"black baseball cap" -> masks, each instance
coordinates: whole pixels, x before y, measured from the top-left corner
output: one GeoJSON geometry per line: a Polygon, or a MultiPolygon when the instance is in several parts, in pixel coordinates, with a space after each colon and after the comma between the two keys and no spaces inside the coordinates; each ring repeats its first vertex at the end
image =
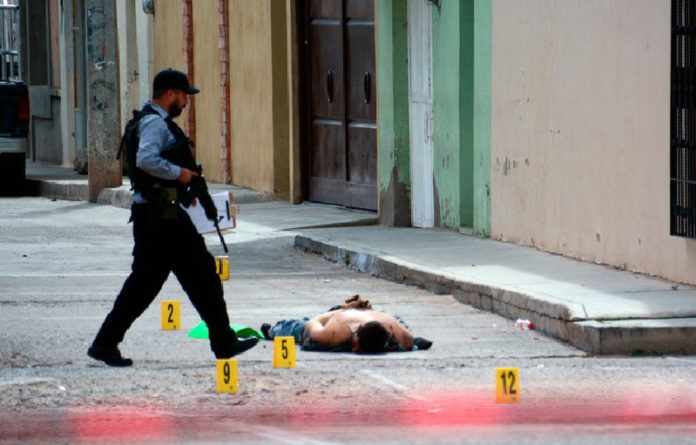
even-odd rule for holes
{"type": "Polygon", "coordinates": [[[187,77],[183,72],[170,68],[160,71],[155,77],[153,83],[153,90],[181,90],[188,94],[197,94],[200,90],[190,85],[187,77]]]}

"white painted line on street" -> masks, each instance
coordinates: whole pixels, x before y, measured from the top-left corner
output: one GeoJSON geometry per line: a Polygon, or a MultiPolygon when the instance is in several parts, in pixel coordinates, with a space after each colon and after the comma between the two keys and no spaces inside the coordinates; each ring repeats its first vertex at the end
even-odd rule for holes
{"type": "Polygon", "coordinates": [[[100,320],[104,318],[104,316],[95,316],[91,317],[83,316],[76,316],[72,317],[30,317],[24,318],[20,317],[4,318],[0,318],[0,321],[20,321],[25,320],[40,321],[38,320],[45,321],[53,321],[76,320],[100,320]]]}
{"type": "Polygon", "coordinates": [[[0,386],[4,386],[25,385],[43,383],[50,383],[55,381],[55,378],[45,378],[33,377],[23,378],[19,377],[21,378],[17,378],[9,380],[0,380],[0,386]]]}
{"type": "Polygon", "coordinates": [[[0,279],[36,277],[53,278],[78,277],[98,278],[99,277],[121,277],[125,278],[129,275],[124,272],[90,274],[84,273],[50,273],[30,272],[22,271],[12,275],[0,275],[0,279]]]}
{"type": "Polygon", "coordinates": [[[364,369],[360,371],[366,375],[385,384],[386,385],[400,392],[404,393],[404,395],[412,399],[417,400],[423,401],[427,400],[423,397],[410,394],[407,392],[408,388],[374,371],[368,369],[364,369]]]}
{"type": "Polygon", "coordinates": [[[291,434],[288,430],[284,430],[265,426],[265,427],[256,426],[255,430],[257,435],[271,439],[276,443],[297,444],[333,445],[337,443],[319,440],[311,439],[305,436],[291,434]]]}
{"type": "Polygon", "coordinates": [[[694,364],[696,364],[696,359],[692,359],[673,357],[667,356],[666,358],[670,360],[678,361],[683,362],[694,364]]]}

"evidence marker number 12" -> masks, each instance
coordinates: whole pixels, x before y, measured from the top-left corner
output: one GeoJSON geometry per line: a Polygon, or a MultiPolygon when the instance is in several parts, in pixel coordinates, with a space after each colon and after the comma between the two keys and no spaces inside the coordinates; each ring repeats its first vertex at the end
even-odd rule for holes
{"type": "Polygon", "coordinates": [[[519,372],[518,368],[496,368],[495,372],[496,378],[496,403],[505,404],[513,404],[521,402],[520,385],[519,372]]]}

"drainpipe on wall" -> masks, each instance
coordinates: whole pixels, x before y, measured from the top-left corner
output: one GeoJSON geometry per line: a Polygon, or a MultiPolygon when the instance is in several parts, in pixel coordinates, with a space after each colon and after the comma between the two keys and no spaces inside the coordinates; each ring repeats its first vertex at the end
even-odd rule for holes
{"type": "Polygon", "coordinates": [[[220,142],[221,178],[223,183],[227,184],[231,184],[232,180],[231,137],[230,130],[231,126],[230,111],[230,88],[229,65],[229,27],[228,4],[228,0],[218,0],[218,17],[219,15],[218,40],[219,70],[221,95],[220,93],[220,113],[221,135],[220,142]]]}
{"type": "MultiPolygon", "coordinates": [[[[193,51],[193,11],[192,0],[183,0],[182,4],[183,8],[183,25],[184,43],[183,47],[184,55],[184,71],[188,77],[190,84],[195,85],[193,51]]],[[[196,138],[195,115],[195,96],[191,95],[189,98],[189,102],[185,116],[186,130],[190,139],[195,142],[196,138]]],[[[192,148],[194,157],[196,153],[195,143],[192,148]]]]}

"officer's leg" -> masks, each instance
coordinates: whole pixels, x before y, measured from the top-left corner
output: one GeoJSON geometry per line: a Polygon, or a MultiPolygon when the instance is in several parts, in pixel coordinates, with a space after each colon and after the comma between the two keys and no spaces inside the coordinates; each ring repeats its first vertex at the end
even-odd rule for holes
{"type": "Polygon", "coordinates": [[[163,236],[162,229],[152,217],[149,212],[149,205],[135,205],[133,211],[133,230],[135,245],[133,252],[134,257],[131,274],[126,280],[117,298],[111,311],[107,316],[92,345],[102,348],[115,348],[123,339],[125,333],[136,319],[140,316],[156,297],[167,278],[171,269],[171,265],[166,250],[166,246],[162,244],[163,236]]]}
{"type": "Polygon", "coordinates": [[[208,251],[202,236],[198,233],[187,215],[182,212],[179,218],[179,248],[174,256],[173,271],[194,306],[209,329],[211,348],[218,358],[229,357],[254,345],[256,341],[248,340],[243,342],[239,342],[234,332],[229,325],[229,319],[223,295],[223,288],[217,273],[214,259],[208,251]],[[244,347],[240,343],[245,343],[244,347]]]}

